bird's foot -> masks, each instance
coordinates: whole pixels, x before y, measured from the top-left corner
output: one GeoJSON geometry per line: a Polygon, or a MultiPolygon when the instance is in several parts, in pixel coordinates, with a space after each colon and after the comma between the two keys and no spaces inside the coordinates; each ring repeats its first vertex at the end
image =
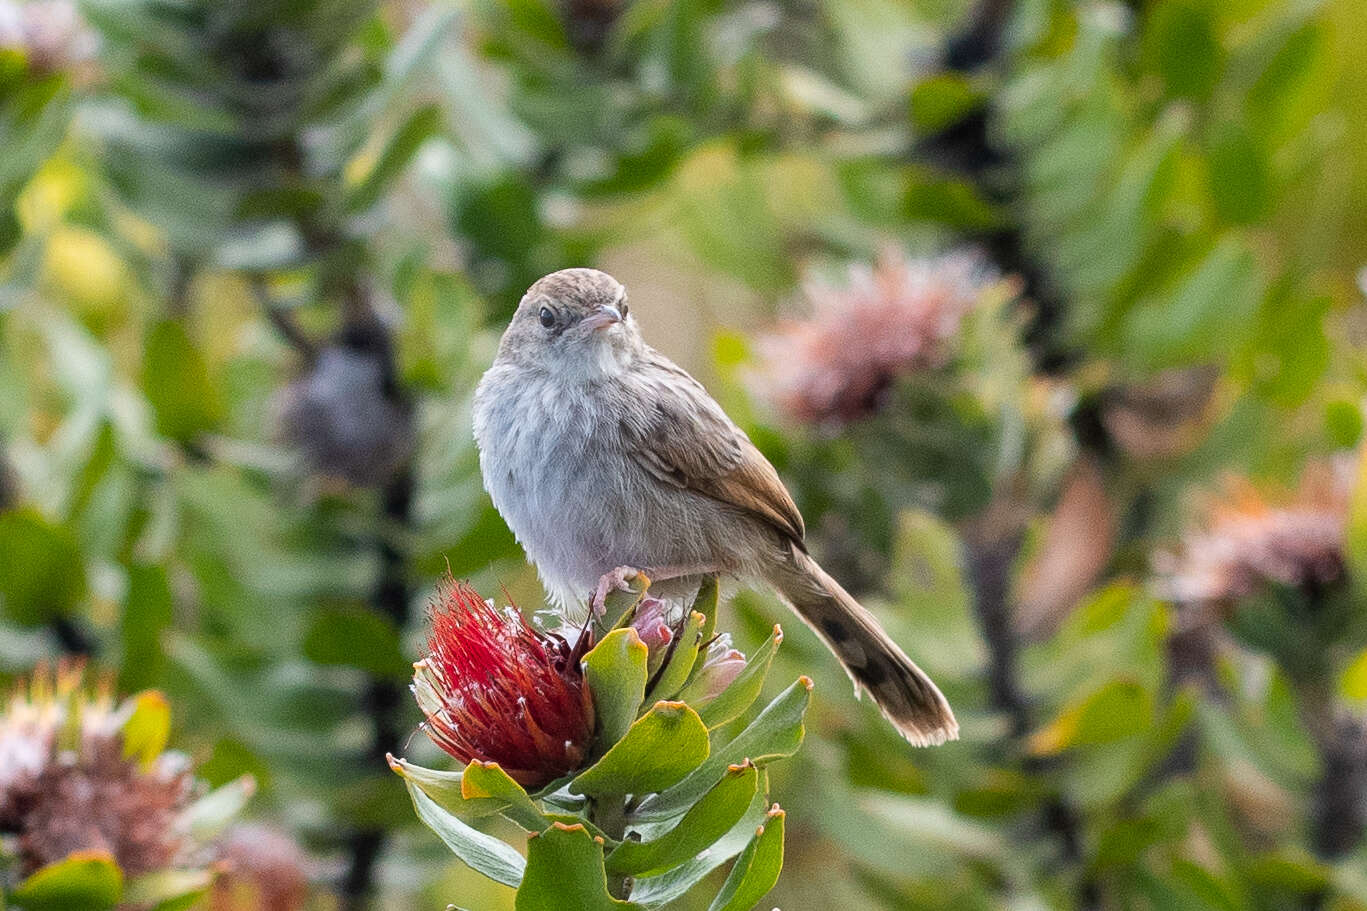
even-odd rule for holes
{"type": "Polygon", "coordinates": [[[630,590],[629,582],[635,579],[640,574],[636,568],[621,566],[601,576],[590,602],[590,606],[593,617],[598,618],[603,616],[605,609],[605,602],[608,595],[615,591],[625,591],[630,590]]]}

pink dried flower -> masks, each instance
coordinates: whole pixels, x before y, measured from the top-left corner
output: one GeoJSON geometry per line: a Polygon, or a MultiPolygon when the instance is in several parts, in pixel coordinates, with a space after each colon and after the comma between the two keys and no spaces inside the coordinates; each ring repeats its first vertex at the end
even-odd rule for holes
{"type": "Polygon", "coordinates": [[[1208,505],[1206,520],[1186,537],[1179,554],[1161,554],[1154,560],[1161,578],[1160,593],[1178,603],[1205,604],[1230,601],[1248,596],[1269,583],[1297,587],[1329,585],[1341,578],[1345,570],[1345,530],[1351,486],[1351,465],[1314,463],[1305,472],[1294,494],[1270,501],[1245,479],[1228,480],[1224,497],[1208,505]]]}
{"type": "Polygon", "coordinates": [[[164,753],[146,766],[124,755],[122,728],[131,704],[115,705],[107,685],[88,686],[80,664],[65,664],[52,673],[40,669],[26,686],[17,689],[0,718],[0,830],[17,836],[22,869],[27,873],[82,850],[111,854],[127,876],[134,876],[175,865],[187,848],[177,821],[192,797],[192,779],[181,757],[164,753]]]}
{"type": "Polygon", "coordinates": [[[299,911],[308,899],[307,857],[294,840],[279,829],[259,824],[244,824],[233,827],[221,841],[221,863],[224,871],[216,880],[210,898],[210,911],[299,911]]]}
{"type": "Polygon", "coordinates": [[[953,341],[965,316],[981,302],[985,292],[998,278],[976,255],[957,253],[926,259],[912,259],[892,248],[885,249],[872,268],[862,264],[850,266],[846,286],[838,287],[819,281],[809,281],[803,290],[813,312],[808,319],[786,321],[757,343],[763,366],[756,378],[757,389],[791,417],[808,423],[849,422],[876,410],[885,391],[900,375],[943,367],[953,355],[953,341]]]}
{"type": "Polygon", "coordinates": [[[14,51],[23,54],[32,70],[40,74],[51,73],[85,61],[95,52],[95,39],[80,18],[77,4],[66,0],[39,0],[35,2],[16,2],[12,0],[0,0],[0,50],[14,51]]]}
{"type": "Polygon", "coordinates": [[[413,692],[427,720],[424,727],[433,742],[464,764],[475,760],[496,762],[515,780],[527,787],[539,787],[579,767],[593,730],[594,715],[590,692],[584,683],[578,652],[562,639],[546,636],[534,630],[514,607],[499,611],[465,582],[446,581],[431,608],[431,628],[427,657],[415,665],[413,692]]]}

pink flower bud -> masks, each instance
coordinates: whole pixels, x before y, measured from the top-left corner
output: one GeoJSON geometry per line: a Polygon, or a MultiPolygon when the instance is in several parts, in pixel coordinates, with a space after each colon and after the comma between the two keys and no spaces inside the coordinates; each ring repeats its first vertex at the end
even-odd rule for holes
{"type": "Polygon", "coordinates": [[[668,605],[664,601],[654,598],[645,598],[638,607],[631,624],[652,654],[668,646],[673,638],[673,632],[667,621],[668,605]]]}
{"type": "Polygon", "coordinates": [[[699,681],[703,688],[703,700],[713,700],[729,687],[746,665],[746,655],[732,647],[730,637],[723,633],[708,648],[703,666],[699,672],[699,681]]]}

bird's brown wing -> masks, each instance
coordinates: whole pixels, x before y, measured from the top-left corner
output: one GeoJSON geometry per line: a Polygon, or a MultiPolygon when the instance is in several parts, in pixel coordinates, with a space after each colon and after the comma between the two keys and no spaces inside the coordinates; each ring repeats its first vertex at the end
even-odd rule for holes
{"type": "Polygon", "coordinates": [[[631,456],[661,481],[703,494],[756,515],[799,544],[805,533],[802,517],[774,468],[694,378],[660,354],[651,351],[642,369],[634,373],[630,384],[634,407],[623,409],[629,416],[620,423],[631,456]]]}

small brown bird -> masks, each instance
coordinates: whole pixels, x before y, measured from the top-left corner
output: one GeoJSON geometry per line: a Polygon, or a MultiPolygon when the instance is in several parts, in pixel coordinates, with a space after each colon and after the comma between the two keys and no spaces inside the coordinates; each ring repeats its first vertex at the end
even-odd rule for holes
{"type": "Polygon", "coordinates": [[[958,738],[958,725],[944,696],[863,607],[818,565],[805,549],[803,520],[773,467],[694,378],[645,343],[629,311],[625,288],[608,274],[592,269],[568,269],[540,278],[526,293],[502,338],[496,359],[479,384],[474,403],[474,426],[486,488],[554,597],[564,606],[584,600],[603,576],[624,565],[642,570],[653,582],[652,591],[686,592],[708,574],[768,582],[826,642],[858,686],[868,691],[886,716],[913,745],[932,745],[958,738]]]}

